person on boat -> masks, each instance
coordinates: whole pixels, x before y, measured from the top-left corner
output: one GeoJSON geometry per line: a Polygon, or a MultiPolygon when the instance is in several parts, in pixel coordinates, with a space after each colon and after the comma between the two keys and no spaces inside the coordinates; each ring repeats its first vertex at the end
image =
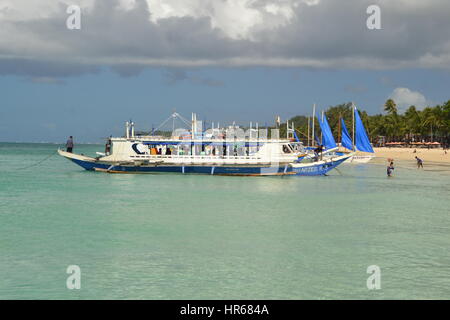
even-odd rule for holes
{"type": "Polygon", "coordinates": [[[66,151],[70,153],[74,152],[73,151],[74,144],[73,140],[73,136],[70,136],[66,143],[66,151]]]}
{"type": "Polygon", "coordinates": [[[322,159],[323,145],[319,145],[315,150],[314,148],[314,152],[316,157],[316,161],[318,161],[319,160],[319,156],[320,154],[320,159],[321,161],[322,159]]]}
{"type": "Polygon", "coordinates": [[[416,156],[415,157],[415,158],[417,162],[418,169],[421,168],[423,168],[423,160],[419,158],[416,156]]]}
{"type": "Polygon", "coordinates": [[[109,137],[106,143],[105,148],[105,155],[109,155],[111,151],[111,137],[109,137]]]}
{"type": "Polygon", "coordinates": [[[390,177],[392,176],[392,173],[395,168],[394,169],[394,164],[392,160],[389,165],[387,167],[387,176],[390,177]]]}

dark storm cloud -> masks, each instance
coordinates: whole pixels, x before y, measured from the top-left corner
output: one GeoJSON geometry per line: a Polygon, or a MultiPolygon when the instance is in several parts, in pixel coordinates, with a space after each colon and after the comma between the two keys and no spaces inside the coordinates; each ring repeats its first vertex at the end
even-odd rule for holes
{"type": "Polygon", "coordinates": [[[64,77],[84,74],[89,73],[98,73],[101,69],[94,65],[87,65],[74,62],[61,61],[59,62],[34,59],[10,58],[0,58],[0,75],[6,75],[10,74],[13,75],[37,77],[45,76],[46,77],[64,77]]]}
{"type": "Polygon", "coordinates": [[[224,82],[222,81],[207,77],[203,77],[195,74],[189,74],[186,70],[179,68],[171,68],[166,70],[163,74],[166,84],[170,85],[174,85],[181,82],[185,81],[190,82],[196,84],[208,86],[213,87],[220,87],[224,85],[224,82]]]}
{"type": "MultiPolygon", "coordinates": [[[[402,67],[449,68],[450,59],[449,19],[450,1],[438,0],[423,2],[415,0],[406,1],[358,0],[343,1],[323,0],[314,5],[308,5],[302,2],[293,7],[294,15],[287,23],[271,28],[256,25],[250,29],[248,37],[234,38],[213,24],[209,17],[194,18],[189,16],[164,18],[155,23],[148,21],[151,14],[146,1],[138,0],[133,9],[127,10],[118,9],[119,1],[96,1],[92,8],[82,11],[82,30],[68,30],[65,26],[67,6],[60,3],[56,11],[47,17],[24,20],[9,20],[0,18],[4,30],[0,39],[0,74],[11,74],[38,77],[64,77],[97,72],[104,66],[108,66],[122,76],[135,76],[148,66],[187,67],[208,65],[237,66],[265,65],[270,66],[295,66],[329,68],[352,68],[377,69],[402,67]],[[366,26],[366,7],[375,3],[381,6],[382,30],[368,30],[366,26]]],[[[220,81],[185,75],[189,80],[200,84],[216,86],[223,85],[220,81]]],[[[260,9],[274,1],[264,0],[251,3],[254,8],[260,9]]]]}

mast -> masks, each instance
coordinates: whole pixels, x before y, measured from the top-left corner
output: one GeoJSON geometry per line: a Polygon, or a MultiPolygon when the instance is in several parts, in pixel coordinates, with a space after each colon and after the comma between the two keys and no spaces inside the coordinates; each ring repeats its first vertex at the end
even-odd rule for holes
{"type": "Polygon", "coordinates": [[[341,143],[342,145],[341,129],[341,114],[339,114],[338,127],[338,143],[341,143]]]}
{"type": "Polygon", "coordinates": [[[286,138],[289,139],[289,120],[287,120],[286,123],[286,138]]]}
{"type": "Polygon", "coordinates": [[[310,121],[308,116],[308,135],[306,137],[308,141],[306,142],[306,146],[309,147],[309,121],[310,121]]]}
{"type": "Polygon", "coordinates": [[[312,139],[311,146],[314,146],[315,144],[315,110],[316,106],[314,103],[313,108],[312,125],[312,139]]]}
{"type": "Polygon", "coordinates": [[[295,126],[294,121],[291,122],[292,126],[291,130],[292,138],[295,138],[296,137],[295,130],[295,126]]]}
{"type": "Polygon", "coordinates": [[[173,134],[175,127],[174,129],[175,125],[175,121],[176,115],[175,110],[174,113],[172,115],[172,134],[173,134]]]}
{"type": "MultiPolygon", "coordinates": [[[[321,120],[323,125],[324,117],[324,111],[322,111],[322,115],[321,120]]],[[[323,133],[321,129],[321,143],[323,143],[323,133]]]]}
{"type": "Polygon", "coordinates": [[[355,112],[356,108],[352,101],[352,137],[353,151],[355,151],[356,150],[355,145],[355,112]]]}
{"type": "Polygon", "coordinates": [[[310,118],[308,115],[308,119],[307,134],[307,146],[311,145],[310,144],[310,118]]]}
{"type": "Polygon", "coordinates": [[[130,126],[128,121],[126,121],[126,129],[125,136],[128,140],[129,138],[129,126],[130,126]]]}
{"type": "Polygon", "coordinates": [[[195,113],[192,113],[192,120],[191,127],[192,135],[192,139],[195,139],[197,130],[197,118],[195,113]]]}

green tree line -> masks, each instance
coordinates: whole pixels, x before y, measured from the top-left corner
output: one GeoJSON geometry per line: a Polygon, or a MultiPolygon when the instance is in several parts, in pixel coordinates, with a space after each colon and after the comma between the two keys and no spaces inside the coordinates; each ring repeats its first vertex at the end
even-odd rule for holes
{"type": "MultiPolygon", "coordinates": [[[[404,113],[400,113],[394,100],[388,99],[384,105],[384,114],[368,115],[366,111],[359,110],[360,116],[365,126],[372,143],[376,143],[379,137],[384,137],[386,142],[401,141],[437,141],[448,145],[450,138],[450,100],[443,104],[425,108],[421,111],[415,106],[410,106],[404,113]]],[[[329,107],[325,112],[328,121],[337,142],[340,142],[340,119],[343,118],[350,134],[352,129],[352,103],[344,103],[339,105],[329,107]]],[[[296,116],[288,120],[294,123],[299,138],[305,143],[307,142],[308,120],[308,116],[296,116]]],[[[315,134],[320,141],[320,127],[317,119],[315,119],[315,134]]],[[[280,137],[286,136],[286,122],[280,126],[280,137]]],[[[310,125],[310,134],[311,136],[312,119],[310,125]]]]}

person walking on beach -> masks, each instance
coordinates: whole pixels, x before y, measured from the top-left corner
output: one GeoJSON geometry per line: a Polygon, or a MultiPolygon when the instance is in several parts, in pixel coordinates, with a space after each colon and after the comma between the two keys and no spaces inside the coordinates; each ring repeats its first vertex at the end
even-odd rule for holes
{"type": "Polygon", "coordinates": [[[66,143],[66,150],[67,152],[72,153],[74,145],[73,138],[74,137],[70,136],[66,143]]]}
{"type": "Polygon", "coordinates": [[[392,173],[395,168],[394,169],[394,164],[392,160],[389,165],[387,167],[387,176],[390,177],[392,176],[392,173]]]}
{"type": "Polygon", "coordinates": [[[416,156],[415,157],[415,158],[417,162],[418,169],[421,168],[423,169],[423,163],[422,159],[421,159],[416,156]]]}

